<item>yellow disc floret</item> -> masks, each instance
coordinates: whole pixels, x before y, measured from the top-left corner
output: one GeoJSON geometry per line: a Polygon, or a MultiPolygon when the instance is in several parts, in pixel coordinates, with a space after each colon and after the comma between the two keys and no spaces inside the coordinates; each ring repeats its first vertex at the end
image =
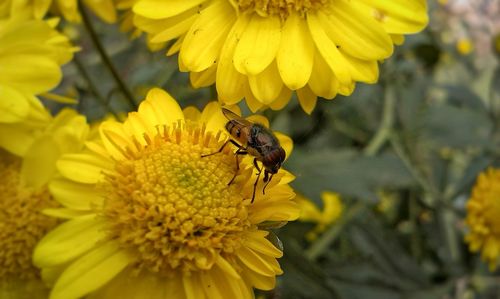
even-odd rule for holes
{"type": "Polygon", "coordinates": [[[283,19],[285,19],[293,12],[297,12],[302,15],[304,15],[309,11],[314,11],[319,9],[330,3],[330,0],[232,0],[234,6],[238,7],[238,10],[243,12],[250,11],[254,11],[262,16],[279,16],[283,19]]]}
{"type": "Polygon", "coordinates": [[[0,199],[0,282],[13,277],[23,279],[31,279],[39,276],[39,272],[32,264],[31,258],[33,250],[37,242],[45,235],[47,231],[53,228],[57,223],[56,219],[41,214],[42,209],[56,206],[56,202],[52,200],[50,195],[46,187],[35,189],[24,186],[20,179],[21,159],[14,156],[2,150],[0,150],[0,189],[1,198],[0,199]]]}
{"type": "Polygon", "coordinates": [[[126,159],[116,163],[116,173],[109,176],[104,185],[107,196],[104,215],[108,218],[112,228],[110,237],[118,239],[124,247],[134,250],[138,254],[138,268],[146,268],[154,272],[170,273],[174,270],[189,272],[195,270],[207,270],[211,268],[219,254],[232,253],[241,246],[242,233],[250,227],[246,205],[236,183],[228,184],[234,175],[236,166],[234,154],[228,146],[220,153],[205,157],[201,155],[218,152],[223,142],[218,135],[205,132],[204,128],[197,125],[179,123],[169,127],[165,126],[152,138],[148,137],[145,145],[137,145],[137,149],[129,152],[126,159]]]}

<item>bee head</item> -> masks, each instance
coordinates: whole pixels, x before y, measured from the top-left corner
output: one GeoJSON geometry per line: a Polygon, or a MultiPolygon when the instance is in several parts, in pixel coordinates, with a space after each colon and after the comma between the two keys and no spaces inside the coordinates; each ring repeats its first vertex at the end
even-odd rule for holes
{"type": "Polygon", "coordinates": [[[276,174],[280,168],[285,159],[286,155],[286,154],[282,147],[280,147],[266,156],[265,156],[263,160],[264,167],[265,167],[268,172],[272,174],[276,174]]]}

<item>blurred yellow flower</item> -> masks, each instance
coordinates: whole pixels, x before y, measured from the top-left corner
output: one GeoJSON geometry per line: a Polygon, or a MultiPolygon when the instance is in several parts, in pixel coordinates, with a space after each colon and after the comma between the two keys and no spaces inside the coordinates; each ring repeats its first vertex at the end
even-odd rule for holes
{"type": "MultiPolygon", "coordinates": [[[[48,297],[48,290],[40,279],[41,272],[32,265],[32,255],[34,247],[47,231],[56,226],[58,219],[41,214],[42,210],[59,206],[50,195],[47,184],[55,172],[55,163],[61,154],[73,151],[80,150],[88,131],[85,118],[70,110],[64,110],[54,118],[47,114],[44,120],[38,119],[35,126],[29,123],[33,120],[11,124],[11,130],[23,131],[31,127],[31,134],[21,135],[9,141],[15,144],[9,148],[20,148],[16,143],[22,143],[23,150],[15,154],[10,153],[0,147],[0,190],[1,196],[0,203],[0,298],[28,298],[32,299],[48,297]]],[[[0,115],[10,114],[10,111],[0,110],[0,115]]],[[[4,139],[3,131],[0,135],[4,139]]]]}
{"type": "Polygon", "coordinates": [[[375,83],[378,78],[378,62],[392,55],[394,43],[401,44],[404,39],[403,34],[414,33],[423,29],[428,21],[426,0],[385,1],[347,0],[286,1],[280,0],[195,0],[189,1],[159,0],[138,0],[133,8],[135,26],[148,33],[151,42],[158,43],[175,40],[166,55],[179,52],[179,70],[191,72],[191,81],[194,87],[208,86],[215,83],[221,102],[229,105],[237,103],[245,97],[247,104],[252,111],[269,107],[276,110],[283,108],[291,98],[292,91],[296,91],[301,105],[308,114],[314,109],[318,97],[333,99],[337,94],[350,95],[356,82],[375,83]]]}
{"type": "Polygon", "coordinates": [[[469,244],[469,249],[473,252],[481,251],[482,259],[488,262],[490,270],[495,270],[499,262],[500,248],[500,169],[490,168],[478,176],[476,183],[473,188],[471,196],[467,204],[467,215],[465,220],[469,229],[468,233],[465,237],[465,241],[469,244]]]}
{"type": "Polygon", "coordinates": [[[34,20],[27,20],[23,17],[12,17],[14,18],[0,20],[0,111],[9,111],[9,113],[0,116],[0,123],[14,123],[24,121],[32,111],[32,107],[37,106],[35,95],[43,94],[55,87],[61,80],[62,75],[61,66],[72,59],[73,53],[76,50],[65,36],[53,29],[57,22],[53,20],[48,21],[34,20]]]}
{"type": "MultiPolygon", "coordinates": [[[[67,20],[71,22],[81,22],[81,17],[78,8],[78,0],[4,0],[0,5],[0,18],[3,18],[20,14],[26,14],[37,19],[43,19],[49,11],[54,14],[63,16],[67,20]]],[[[82,0],[83,4],[96,14],[99,18],[108,23],[112,23],[116,22],[116,13],[113,2],[112,0],[82,0]]]]}
{"type": "Polygon", "coordinates": [[[463,55],[467,55],[471,53],[473,50],[473,46],[470,40],[466,38],[462,38],[457,41],[456,46],[458,52],[463,55]]]}
{"type": "MultiPolygon", "coordinates": [[[[77,298],[88,295],[92,298],[253,298],[253,287],[265,290],[274,289],[275,279],[282,271],[276,259],[282,256],[282,252],[266,239],[267,232],[258,228],[259,223],[271,221],[277,222],[295,220],[299,215],[299,209],[293,201],[294,193],[288,184],[294,177],[283,169],[277,173],[263,194],[263,181],[259,181],[255,202],[250,204],[255,180],[255,170],[250,157],[243,158],[237,172],[234,151],[229,145],[219,154],[203,157],[201,155],[217,152],[226,139],[224,128],[226,121],[217,102],[209,103],[202,112],[192,107],[182,111],[175,100],[163,90],[154,88],[150,91],[136,112],[130,113],[125,123],[106,121],[100,127],[100,140],[88,143],[83,153],[65,155],[57,162],[61,176],[50,183],[50,189],[59,203],[64,206],[59,215],[67,220],[43,238],[35,249],[34,262],[46,272],[45,280],[53,286],[50,298],[77,298]],[[228,184],[236,173],[235,181],[228,184]]],[[[289,151],[291,144],[288,139],[281,144],[289,151]]]]}
{"type": "Polygon", "coordinates": [[[318,234],[322,233],[327,227],[339,219],[344,209],[343,204],[338,193],[331,192],[321,192],[321,198],[323,202],[323,212],[310,200],[298,194],[295,200],[300,208],[301,212],[298,220],[304,222],[312,222],[317,224],[314,229],[306,234],[306,238],[311,241],[317,238],[318,234]]]}

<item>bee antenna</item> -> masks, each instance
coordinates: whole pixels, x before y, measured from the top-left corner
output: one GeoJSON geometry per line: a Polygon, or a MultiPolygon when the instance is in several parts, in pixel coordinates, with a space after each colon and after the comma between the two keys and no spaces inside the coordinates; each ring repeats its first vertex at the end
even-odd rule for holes
{"type": "Polygon", "coordinates": [[[265,190],[268,185],[271,181],[274,174],[271,174],[268,181],[266,183],[263,188],[263,194],[265,194],[265,190]]]}

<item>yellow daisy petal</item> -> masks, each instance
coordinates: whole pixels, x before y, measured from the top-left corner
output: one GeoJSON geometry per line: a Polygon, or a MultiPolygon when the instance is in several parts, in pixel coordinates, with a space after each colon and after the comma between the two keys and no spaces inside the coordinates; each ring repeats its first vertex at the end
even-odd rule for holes
{"type": "Polygon", "coordinates": [[[278,69],[275,62],[273,62],[263,71],[257,75],[251,75],[248,77],[249,83],[250,88],[255,98],[264,104],[268,105],[277,99],[283,87],[283,83],[280,77],[278,69]]]}
{"type": "Polygon", "coordinates": [[[69,293],[74,298],[83,296],[97,289],[109,281],[126,267],[133,262],[132,258],[119,248],[117,244],[113,242],[108,242],[88,253],[70,265],[61,275],[54,286],[51,293],[51,298],[55,299],[62,298],[67,298],[69,293]]]}
{"type": "Polygon", "coordinates": [[[249,17],[241,17],[236,22],[228,35],[228,37],[221,50],[221,54],[216,75],[217,91],[220,99],[229,105],[239,102],[243,97],[248,84],[248,79],[237,71],[233,63],[233,57],[236,46],[241,38],[246,27],[249,22],[249,17]]]}
{"type": "Polygon", "coordinates": [[[180,58],[186,67],[192,71],[197,72],[203,71],[213,65],[217,60],[221,49],[224,43],[226,37],[235,19],[232,6],[228,2],[222,1],[214,2],[214,3],[202,11],[196,21],[187,33],[182,44],[180,58]]]}
{"type": "Polygon", "coordinates": [[[314,45],[311,37],[307,29],[307,24],[305,20],[296,13],[292,13],[286,21],[283,27],[282,36],[287,37],[281,39],[281,43],[277,55],[277,65],[282,79],[285,85],[292,90],[297,90],[307,84],[312,71],[313,63],[314,45]]]}
{"type": "Polygon", "coordinates": [[[78,183],[60,178],[56,178],[50,182],[49,189],[51,193],[59,203],[66,207],[76,210],[89,211],[94,206],[102,205],[103,198],[98,191],[91,188],[87,185],[78,183]]]}
{"type": "Polygon", "coordinates": [[[40,241],[35,249],[33,257],[34,264],[40,267],[51,267],[67,263],[71,261],[95,247],[98,241],[102,240],[105,234],[104,230],[105,222],[101,220],[97,221],[95,214],[80,217],[66,222],[49,233],[40,241]]]}
{"type": "Polygon", "coordinates": [[[309,86],[307,86],[298,90],[297,89],[297,94],[299,101],[300,104],[303,109],[307,114],[311,114],[315,107],[316,106],[317,98],[316,94],[313,92],[309,86]]]}
{"type": "Polygon", "coordinates": [[[310,14],[307,19],[309,28],[314,41],[319,52],[325,60],[327,64],[333,72],[338,80],[342,83],[346,84],[350,82],[352,78],[350,74],[347,62],[343,56],[339,51],[337,47],[330,39],[326,33],[317,15],[313,14],[310,14]]]}
{"type": "Polygon", "coordinates": [[[249,23],[242,35],[235,49],[234,56],[234,66],[241,74],[256,75],[264,71],[271,63],[275,58],[280,45],[281,27],[279,18],[273,17],[267,18],[254,14],[250,19],[249,23]],[[255,47],[255,44],[259,44],[259,47],[255,47]]]}
{"type": "Polygon", "coordinates": [[[171,17],[179,14],[187,10],[197,6],[206,0],[187,0],[183,1],[167,0],[163,1],[159,0],[147,0],[145,1],[141,1],[134,5],[133,9],[134,13],[153,19],[158,19],[171,17]]]}

